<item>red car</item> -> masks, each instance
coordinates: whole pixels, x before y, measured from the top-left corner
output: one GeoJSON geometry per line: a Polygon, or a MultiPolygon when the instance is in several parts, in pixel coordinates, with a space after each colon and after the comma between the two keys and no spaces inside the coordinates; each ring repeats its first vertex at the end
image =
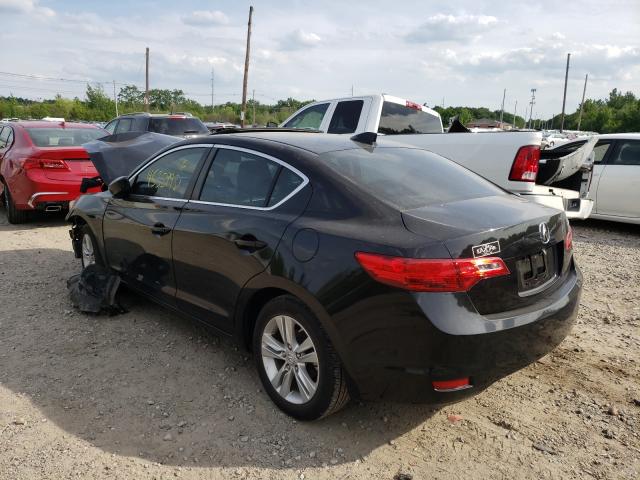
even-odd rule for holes
{"type": "Polygon", "coordinates": [[[62,121],[23,121],[0,123],[0,195],[3,199],[9,223],[22,223],[27,220],[31,211],[57,212],[68,208],[69,202],[79,197],[82,178],[96,176],[97,172],[81,144],[110,134],[106,131],[90,124],[66,122],[62,121]]]}

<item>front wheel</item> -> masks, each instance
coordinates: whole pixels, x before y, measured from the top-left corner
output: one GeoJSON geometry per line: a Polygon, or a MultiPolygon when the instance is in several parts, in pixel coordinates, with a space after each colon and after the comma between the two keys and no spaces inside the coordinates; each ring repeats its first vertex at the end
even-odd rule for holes
{"type": "Polygon", "coordinates": [[[315,316],[297,298],[290,296],[281,296],[267,303],[260,313],[253,333],[253,349],[260,378],[271,399],[282,411],[295,418],[302,420],[315,420],[331,414],[342,408],[349,400],[345,374],[337,354],[334,350],[326,333],[315,316]]]}
{"type": "Polygon", "coordinates": [[[85,224],[81,229],[81,259],[82,267],[85,268],[90,265],[96,264],[101,265],[103,264],[94,234],[89,226],[85,224]]]}

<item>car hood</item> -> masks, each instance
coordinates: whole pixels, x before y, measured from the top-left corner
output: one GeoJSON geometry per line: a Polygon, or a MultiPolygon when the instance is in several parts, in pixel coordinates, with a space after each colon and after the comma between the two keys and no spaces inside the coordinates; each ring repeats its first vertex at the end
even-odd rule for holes
{"type": "Polygon", "coordinates": [[[104,183],[108,184],[116,178],[123,176],[127,176],[131,173],[148,158],[166,147],[181,141],[182,139],[172,136],[148,132],[128,132],[108,136],[83,144],[83,148],[87,151],[91,160],[104,183]]]}

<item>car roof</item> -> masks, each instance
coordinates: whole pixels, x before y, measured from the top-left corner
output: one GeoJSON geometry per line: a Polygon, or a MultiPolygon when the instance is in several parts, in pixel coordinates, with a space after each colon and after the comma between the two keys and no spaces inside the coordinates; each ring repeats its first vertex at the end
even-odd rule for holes
{"type": "MultiPolygon", "coordinates": [[[[297,131],[288,131],[280,132],[275,131],[267,131],[253,132],[247,131],[239,133],[224,133],[213,135],[209,137],[193,139],[186,141],[186,143],[219,143],[223,144],[230,143],[237,143],[239,139],[256,140],[260,142],[276,143],[290,146],[305,150],[312,153],[319,154],[335,151],[357,148],[363,145],[352,140],[350,135],[336,134],[328,134],[317,132],[312,132],[303,130],[297,131]]],[[[377,139],[378,146],[395,147],[408,147],[408,146],[379,135],[377,139]]]]}
{"type": "Polygon", "coordinates": [[[614,133],[610,134],[603,134],[597,135],[601,139],[623,139],[636,140],[640,140],[640,133],[614,133]]]}
{"type": "Polygon", "coordinates": [[[28,128],[77,128],[96,129],[101,128],[91,123],[67,122],[50,121],[40,120],[21,120],[16,122],[8,122],[4,124],[6,124],[28,128]]]}

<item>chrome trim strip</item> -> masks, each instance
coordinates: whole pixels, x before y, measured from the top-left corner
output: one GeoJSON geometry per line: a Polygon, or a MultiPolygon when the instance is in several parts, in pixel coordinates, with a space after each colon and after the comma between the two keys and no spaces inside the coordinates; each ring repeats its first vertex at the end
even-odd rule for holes
{"type": "Polygon", "coordinates": [[[133,173],[129,175],[128,179],[130,180],[136,176],[141,170],[154,163],[161,158],[173,152],[185,149],[192,148],[211,148],[214,146],[211,144],[187,144],[189,145],[184,145],[173,148],[152,159],[150,162],[145,163],[137,168],[133,173]]]}
{"type": "Polygon", "coordinates": [[[269,211],[279,207],[295,195],[309,183],[308,177],[296,168],[281,160],[264,153],[240,147],[218,144],[214,144],[213,147],[220,149],[234,150],[262,157],[276,163],[298,175],[303,180],[301,184],[275,205],[268,207],[247,206],[197,200],[189,200],[188,203],[210,205],[236,208],[263,211],[269,211]]]}
{"type": "Polygon", "coordinates": [[[465,390],[473,387],[473,385],[469,384],[465,385],[463,385],[458,387],[450,388],[439,389],[434,387],[434,391],[439,392],[453,392],[465,390]]]}
{"type": "Polygon", "coordinates": [[[30,197],[30,198],[27,203],[31,208],[35,208],[34,204],[33,203],[38,197],[46,195],[67,195],[70,193],[68,192],[39,192],[34,194],[30,197]]]}

